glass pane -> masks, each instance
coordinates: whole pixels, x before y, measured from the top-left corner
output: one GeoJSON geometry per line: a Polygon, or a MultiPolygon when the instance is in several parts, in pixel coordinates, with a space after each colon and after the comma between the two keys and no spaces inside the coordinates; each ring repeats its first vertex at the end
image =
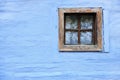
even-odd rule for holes
{"type": "Polygon", "coordinates": [[[89,44],[87,45],[92,44],[92,32],[81,32],[80,40],[81,44],[85,45],[89,44]]]}
{"type": "Polygon", "coordinates": [[[65,34],[65,44],[72,44],[70,45],[78,44],[78,32],[73,32],[67,31],[65,34]]]}
{"type": "Polygon", "coordinates": [[[84,15],[82,16],[81,17],[81,29],[92,29],[93,20],[93,16],[89,15],[84,15]]]}
{"type": "Polygon", "coordinates": [[[78,25],[77,17],[73,15],[69,15],[69,17],[67,14],[66,18],[65,23],[66,21],[65,25],[66,23],[65,28],[68,29],[77,29],[77,23],[78,25]]]}

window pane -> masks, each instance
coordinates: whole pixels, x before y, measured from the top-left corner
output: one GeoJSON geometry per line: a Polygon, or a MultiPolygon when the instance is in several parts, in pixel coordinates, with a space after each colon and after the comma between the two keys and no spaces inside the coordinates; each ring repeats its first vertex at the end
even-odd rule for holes
{"type": "Polygon", "coordinates": [[[81,29],[92,29],[93,20],[93,16],[89,15],[82,15],[81,18],[81,29]]]}
{"type": "Polygon", "coordinates": [[[72,44],[70,45],[78,44],[78,32],[73,32],[67,31],[65,34],[65,44],[72,44]]]}
{"type": "Polygon", "coordinates": [[[78,25],[77,18],[77,17],[73,15],[67,15],[66,18],[65,23],[66,21],[65,25],[66,23],[65,28],[68,29],[77,29],[77,23],[78,25]]]}
{"type": "Polygon", "coordinates": [[[81,32],[80,40],[81,44],[85,45],[90,44],[92,44],[92,32],[81,32]]]}

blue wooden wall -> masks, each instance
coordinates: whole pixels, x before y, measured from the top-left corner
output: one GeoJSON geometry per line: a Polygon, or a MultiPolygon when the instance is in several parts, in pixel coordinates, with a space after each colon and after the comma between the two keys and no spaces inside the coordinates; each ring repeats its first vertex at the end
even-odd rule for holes
{"type": "Polygon", "coordinates": [[[120,80],[120,0],[0,0],[0,80],[120,80]],[[102,52],[59,52],[58,49],[58,8],[62,8],[63,7],[68,7],[66,8],[75,7],[101,7],[104,9],[103,12],[104,16],[103,21],[104,21],[103,28],[104,34],[103,32],[104,44],[104,51],[102,52]]]}

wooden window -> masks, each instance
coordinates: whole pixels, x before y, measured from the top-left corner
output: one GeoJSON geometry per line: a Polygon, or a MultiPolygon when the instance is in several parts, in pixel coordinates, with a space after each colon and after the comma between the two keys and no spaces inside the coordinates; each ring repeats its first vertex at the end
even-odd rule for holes
{"type": "Polygon", "coordinates": [[[100,8],[59,8],[59,50],[62,51],[101,51],[102,49],[102,9],[100,8]]]}

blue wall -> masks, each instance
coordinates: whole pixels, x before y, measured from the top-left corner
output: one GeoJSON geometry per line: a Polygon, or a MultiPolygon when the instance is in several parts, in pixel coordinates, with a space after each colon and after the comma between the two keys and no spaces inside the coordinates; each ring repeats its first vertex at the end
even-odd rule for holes
{"type": "Polygon", "coordinates": [[[95,1],[87,0],[0,0],[0,80],[120,80],[120,1],[118,0],[93,0],[95,1]],[[68,7],[66,8],[73,7],[102,7],[104,10],[104,36],[104,51],[102,52],[67,52],[59,52],[58,49],[58,8],[62,8],[60,7],[68,7]]]}

